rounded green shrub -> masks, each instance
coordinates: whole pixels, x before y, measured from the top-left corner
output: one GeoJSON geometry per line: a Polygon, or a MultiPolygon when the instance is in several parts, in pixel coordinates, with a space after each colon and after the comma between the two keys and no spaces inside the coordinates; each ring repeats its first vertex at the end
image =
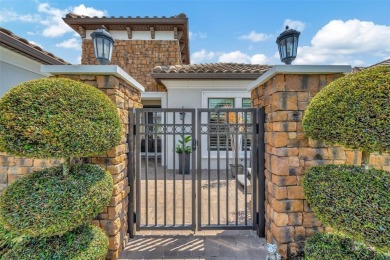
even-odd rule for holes
{"type": "Polygon", "coordinates": [[[325,224],[352,237],[356,240],[377,248],[379,250],[389,251],[390,237],[390,172],[386,171],[373,169],[367,170],[361,167],[346,165],[326,165],[313,167],[306,171],[303,180],[303,187],[308,203],[318,218],[325,224]]]}
{"type": "Polygon", "coordinates": [[[363,244],[354,242],[352,239],[347,237],[340,234],[328,233],[317,233],[312,236],[306,240],[305,245],[305,259],[310,260],[378,260],[386,260],[390,259],[390,255],[386,255],[382,253],[374,251],[363,244]]]}
{"type": "Polygon", "coordinates": [[[303,127],[306,135],[314,139],[323,141],[328,144],[339,144],[348,148],[359,149],[368,152],[390,152],[390,66],[377,66],[357,73],[351,74],[336,80],[320,91],[312,100],[305,112],[303,119],[303,127]]]}
{"type": "Polygon", "coordinates": [[[102,92],[92,86],[73,80],[61,78],[43,78],[22,83],[9,91],[0,99],[0,150],[12,155],[41,158],[64,158],[88,156],[105,152],[119,143],[121,136],[121,128],[119,116],[116,108],[112,101],[102,92]]]}
{"type": "Polygon", "coordinates": [[[5,229],[1,224],[0,226],[0,256],[3,255],[11,249],[16,243],[20,242],[22,238],[19,236],[15,234],[10,231],[5,229]]]}
{"type": "Polygon", "coordinates": [[[94,226],[89,225],[87,226],[82,226],[61,236],[43,237],[32,238],[26,239],[22,242],[17,244],[0,259],[4,260],[31,260],[38,259],[79,260],[105,260],[108,248],[108,238],[101,229],[94,226]]]}
{"type": "Polygon", "coordinates": [[[23,235],[31,237],[41,236],[45,237],[63,234],[81,225],[88,223],[100,213],[109,203],[112,194],[113,186],[113,181],[110,174],[96,165],[84,164],[73,164],[68,175],[63,175],[63,170],[62,165],[41,170],[25,176],[12,184],[8,187],[0,198],[0,222],[8,229],[19,235],[23,235]]]}

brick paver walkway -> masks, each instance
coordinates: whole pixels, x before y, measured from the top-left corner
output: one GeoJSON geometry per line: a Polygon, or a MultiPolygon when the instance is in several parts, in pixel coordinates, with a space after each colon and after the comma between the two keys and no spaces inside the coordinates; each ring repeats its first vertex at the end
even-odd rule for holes
{"type": "MultiPolygon", "coordinates": [[[[143,159],[141,179],[141,225],[155,225],[182,225],[184,216],[184,224],[188,225],[191,224],[193,212],[192,205],[192,176],[179,174],[177,169],[175,175],[172,170],[167,170],[164,174],[164,168],[158,163],[156,170],[154,160],[149,159],[147,181],[145,177],[145,164],[143,159]]],[[[201,211],[202,225],[225,224],[251,225],[251,194],[245,195],[243,186],[236,181],[232,176],[231,171],[227,175],[225,170],[220,170],[219,177],[217,170],[202,170],[201,191],[202,202],[201,205],[201,211]],[[247,221],[244,220],[247,215],[247,221]]],[[[195,189],[199,183],[196,180],[195,189]]]]}
{"type": "MultiPolygon", "coordinates": [[[[233,259],[247,260],[254,259],[260,260],[266,259],[265,240],[257,237],[253,230],[225,230],[221,231],[207,230],[194,233],[191,231],[143,230],[138,232],[135,238],[130,240],[121,255],[120,259],[233,259]]],[[[151,159],[148,164],[148,182],[145,177],[145,161],[142,159],[141,190],[141,225],[146,224],[146,219],[149,225],[160,224],[170,225],[174,224],[179,225],[183,224],[183,212],[185,225],[190,224],[192,219],[192,176],[175,173],[171,170],[165,170],[158,162],[158,168],[154,167],[155,160],[151,159]]],[[[230,170],[228,176],[224,170],[220,170],[219,177],[217,170],[211,170],[209,179],[209,171],[203,169],[201,185],[202,206],[201,211],[202,225],[208,225],[208,217],[210,209],[210,224],[221,224],[236,225],[236,220],[239,225],[251,225],[251,216],[250,209],[251,193],[245,196],[244,189],[232,176],[230,170]],[[245,223],[245,215],[247,215],[247,223],[245,223]],[[209,191],[210,193],[210,208],[209,206],[209,191]],[[245,205],[245,198],[248,204],[245,205]]]]}
{"type": "Polygon", "coordinates": [[[265,240],[258,238],[254,231],[236,231],[230,230],[228,231],[203,231],[193,234],[187,233],[183,231],[179,232],[167,231],[143,231],[133,239],[131,239],[118,259],[211,259],[216,259],[265,260],[267,253],[265,247],[265,240]]]}

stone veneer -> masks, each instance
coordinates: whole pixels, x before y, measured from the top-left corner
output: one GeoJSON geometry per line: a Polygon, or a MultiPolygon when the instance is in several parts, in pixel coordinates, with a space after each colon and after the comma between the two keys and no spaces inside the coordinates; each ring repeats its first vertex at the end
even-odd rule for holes
{"type": "MultiPolygon", "coordinates": [[[[62,77],[84,82],[84,83],[95,86],[106,94],[115,104],[119,112],[123,130],[121,144],[108,151],[105,155],[88,158],[84,158],[84,162],[97,164],[111,173],[114,181],[114,187],[111,200],[109,206],[91,223],[102,228],[109,238],[109,249],[107,259],[117,259],[127,239],[127,219],[128,195],[130,188],[128,184],[127,171],[127,140],[126,136],[128,129],[128,112],[129,108],[136,108],[142,106],[140,102],[141,98],[140,91],[130,85],[122,79],[112,75],[58,75],[54,77],[62,77]]],[[[39,159],[21,158],[0,153],[0,181],[4,187],[26,174],[54,165],[61,163],[61,160],[49,159],[45,160],[39,159]]]]}
{"type": "MultiPolygon", "coordinates": [[[[151,72],[155,66],[168,65],[182,65],[180,48],[178,40],[115,40],[115,42],[111,64],[117,65],[139,82],[139,83],[145,87],[145,91],[150,92],[165,92],[166,90],[164,86],[156,82],[151,76],[151,72]]],[[[83,39],[82,46],[82,58],[81,62],[83,65],[92,64],[99,64],[95,58],[92,40],[87,39],[83,39]]]]}
{"type": "MultiPolygon", "coordinates": [[[[280,74],[275,75],[267,81],[252,90],[251,95],[254,107],[264,107],[266,115],[265,132],[265,199],[266,238],[268,243],[278,244],[278,253],[284,258],[292,258],[299,255],[303,250],[305,238],[317,232],[329,229],[321,224],[308,205],[303,193],[302,184],[302,178],[305,170],[313,166],[324,164],[361,164],[361,152],[344,148],[339,146],[327,146],[320,142],[307,139],[303,133],[302,122],[303,113],[312,98],[325,86],[336,79],[344,75],[340,73],[323,75],[313,74],[300,75],[296,74],[280,74]]],[[[389,156],[372,155],[370,159],[375,168],[389,170],[390,160],[389,156]]]]}

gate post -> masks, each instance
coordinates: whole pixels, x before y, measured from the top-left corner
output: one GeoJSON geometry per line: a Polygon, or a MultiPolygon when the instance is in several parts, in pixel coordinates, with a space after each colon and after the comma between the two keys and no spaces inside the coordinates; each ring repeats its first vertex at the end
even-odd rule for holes
{"type": "Polygon", "coordinates": [[[260,108],[257,112],[258,112],[257,120],[258,120],[257,124],[257,128],[258,148],[257,146],[258,152],[258,158],[257,156],[258,162],[258,184],[257,188],[258,192],[258,202],[257,200],[258,206],[257,233],[259,237],[265,237],[265,144],[264,140],[265,130],[264,126],[265,122],[265,112],[264,108],[260,108]]]}
{"type": "Polygon", "coordinates": [[[134,141],[135,129],[134,119],[135,113],[134,108],[130,108],[128,112],[128,119],[129,123],[128,128],[128,134],[127,138],[128,142],[128,162],[127,173],[130,190],[128,195],[129,201],[127,217],[128,227],[128,233],[130,238],[134,238],[135,234],[134,226],[135,222],[135,184],[134,186],[135,180],[135,145],[134,141]]]}

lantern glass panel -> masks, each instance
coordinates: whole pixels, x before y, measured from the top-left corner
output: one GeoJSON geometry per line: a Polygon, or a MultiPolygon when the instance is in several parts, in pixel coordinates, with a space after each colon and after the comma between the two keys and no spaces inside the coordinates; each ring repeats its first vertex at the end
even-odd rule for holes
{"type": "Polygon", "coordinates": [[[96,58],[101,58],[103,55],[103,47],[104,49],[103,39],[101,38],[95,38],[96,40],[96,58]]]}

